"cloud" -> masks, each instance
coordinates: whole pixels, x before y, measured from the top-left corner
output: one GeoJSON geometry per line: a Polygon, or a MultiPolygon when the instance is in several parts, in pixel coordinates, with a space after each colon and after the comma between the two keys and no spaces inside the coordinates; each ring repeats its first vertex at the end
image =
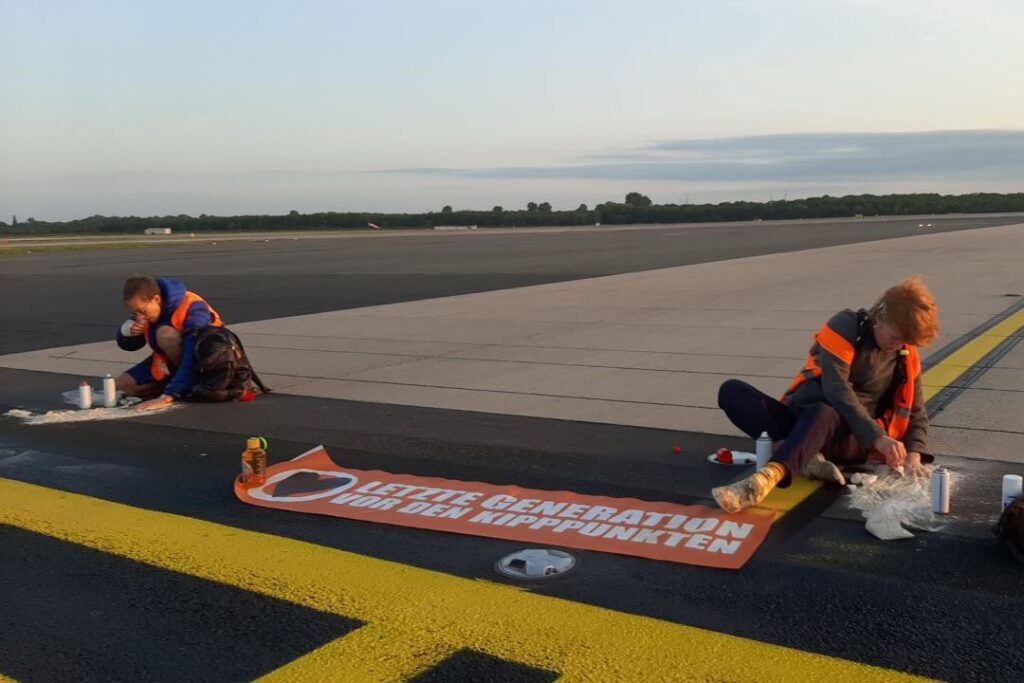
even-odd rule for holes
{"type": "Polygon", "coordinates": [[[1024,181],[1024,131],[1002,130],[971,130],[961,131],[858,133],[806,133],[689,140],[669,140],[584,158],[590,161],[559,165],[476,168],[416,168],[394,169],[382,172],[421,175],[492,179],[650,180],[708,182],[817,182],[828,181],[873,182],[887,180],[982,178],[1024,181]]]}

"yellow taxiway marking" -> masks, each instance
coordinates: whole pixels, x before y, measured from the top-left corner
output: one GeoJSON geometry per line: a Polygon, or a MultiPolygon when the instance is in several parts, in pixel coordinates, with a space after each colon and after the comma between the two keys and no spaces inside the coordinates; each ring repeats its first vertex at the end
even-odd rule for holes
{"type": "Polygon", "coordinates": [[[1024,327],[1024,310],[1021,310],[974,338],[935,366],[929,369],[922,377],[926,401],[930,399],[943,389],[955,383],[957,379],[1000,344],[1024,327]]]}
{"type": "Polygon", "coordinates": [[[725,681],[766,683],[797,680],[920,681],[924,679],[891,670],[532,593],[505,585],[458,577],[303,542],[0,478],[0,522],[155,566],[213,581],[364,622],[365,626],[265,676],[267,681],[405,681],[464,647],[510,661],[559,673],[562,681],[725,681]]]}

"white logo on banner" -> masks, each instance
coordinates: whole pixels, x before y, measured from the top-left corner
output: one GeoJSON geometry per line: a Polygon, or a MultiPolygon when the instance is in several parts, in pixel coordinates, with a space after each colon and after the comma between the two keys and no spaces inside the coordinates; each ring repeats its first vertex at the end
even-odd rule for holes
{"type": "Polygon", "coordinates": [[[259,500],[282,503],[313,501],[334,496],[354,486],[358,481],[357,477],[348,473],[339,471],[327,471],[308,469],[295,469],[275,474],[269,477],[264,485],[246,490],[248,495],[259,500]],[[300,473],[311,473],[320,476],[340,479],[339,485],[334,487],[306,495],[276,496],[268,493],[264,490],[300,473]]]}

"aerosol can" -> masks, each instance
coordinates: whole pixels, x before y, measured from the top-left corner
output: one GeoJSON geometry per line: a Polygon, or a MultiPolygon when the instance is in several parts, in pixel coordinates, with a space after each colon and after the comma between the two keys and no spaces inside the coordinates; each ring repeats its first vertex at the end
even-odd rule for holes
{"type": "Polygon", "coordinates": [[[932,503],[932,509],[934,513],[941,514],[948,514],[950,510],[950,495],[951,479],[950,472],[944,468],[938,468],[933,472],[931,485],[932,503]]]}
{"type": "Polygon", "coordinates": [[[249,437],[247,441],[247,449],[241,455],[241,483],[247,486],[262,486],[266,481],[267,455],[266,451],[267,443],[264,437],[249,437]]]}
{"type": "Polygon", "coordinates": [[[86,380],[82,380],[79,386],[79,407],[84,410],[92,408],[92,388],[86,380]]]}
{"type": "Polygon", "coordinates": [[[763,431],[759,437],[755,440],[756,469],[759,470],[765,467],[767,463],[771,460],[773,447],[773,441],[766,431],[763,431]]]}
{"type": "Polygon", "coordinates": [[[109,408],[111,407],[115,407],[117,403],[116,381],[109,373],[103,378],[103,390],[104,406],[109,408]]]}

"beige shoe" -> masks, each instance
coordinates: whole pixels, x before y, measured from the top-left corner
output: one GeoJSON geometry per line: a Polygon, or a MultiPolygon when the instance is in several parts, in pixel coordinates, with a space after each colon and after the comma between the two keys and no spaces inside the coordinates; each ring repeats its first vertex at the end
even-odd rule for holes
{"type": "Polygon", "coordinates": [[[734,513],[758,504],[774,489],[775,485],[771,478],[759,472],[730,485],[713,488],[711,492],[719,507],[727,512],[734,513]]]}
{"type": "Polygon", "coordinates": [[[817,480],[842,486],[846,483],[844,475],[837,465],[825,459],[822,453],[816,453],[804,466],[801,471],[802,475],[807,478],[817,480]]]}

